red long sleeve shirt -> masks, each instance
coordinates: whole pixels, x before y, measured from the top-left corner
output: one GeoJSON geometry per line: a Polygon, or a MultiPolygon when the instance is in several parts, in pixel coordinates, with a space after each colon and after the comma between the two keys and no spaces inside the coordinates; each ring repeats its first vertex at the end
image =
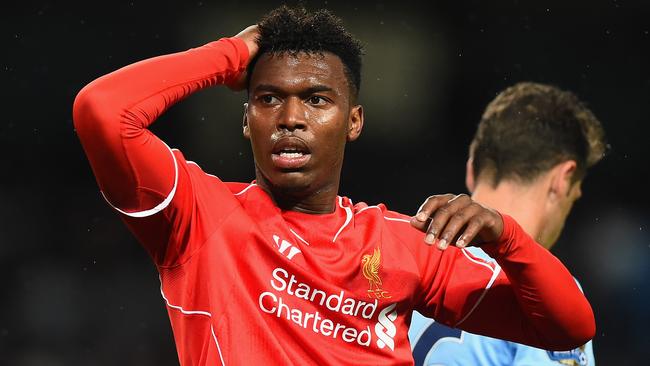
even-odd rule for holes
{"type": "Polygon", "coordinates": [[[336,209],[332,214],[313,215],[279,209],[262,189],[253,184],[223,182],[169,147],[146,128],[170,106],[194,92],[213,85],[226,83],[246,68],[248,52],[244,42],[231,37],[183,52],[149,59],[128,66],[93,81],[81,91],[74,102],[74,123],[103,195],[118,212],[154,260],[161,277],[161,293],[167,307],[181,365],[315,364],[406,365],[413,364],[407,333],[413,308],[441,322],[473,332],[550,349],[568,349],[585,343],[595,334],[593,312],[563,264],[530,238],[513,219],[504,215],[504,230],[500,239],[483,247],[499,264],[489,264],[453,246],[444,251],[423,244],[423,234],[410,226],[410,217],[388,210],[384,205],[370,206],[337,196],[336,209]]]}

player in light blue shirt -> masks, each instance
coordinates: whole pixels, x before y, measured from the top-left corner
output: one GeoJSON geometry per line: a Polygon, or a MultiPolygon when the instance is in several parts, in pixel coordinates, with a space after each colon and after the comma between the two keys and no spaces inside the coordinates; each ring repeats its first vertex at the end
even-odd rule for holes
{"type": "MultiPolygon", "coordinates": [[[[604,155],[607,146],[602,126],[596,117],[574,94],[548,85],[527,82],[517,84],[503,91],[487,106],[470,147],[466,170],[466,184],[474,200],[514,217],[528,234],[549,250],[556,242],[574,202],[581,194],[581,184],[587,169],[599,161],[604,155]]],[[[409,334],[416,366],[528,365],[532,366],[559,365],[595,365],[591,341],[579,348],[562,352],[544,350],[508,341],[481,336],[445,326],[414,311],[409,334]]],[[[468,249],[473,255],[489,260],[493,260],[478,247],[468,249]]]]}

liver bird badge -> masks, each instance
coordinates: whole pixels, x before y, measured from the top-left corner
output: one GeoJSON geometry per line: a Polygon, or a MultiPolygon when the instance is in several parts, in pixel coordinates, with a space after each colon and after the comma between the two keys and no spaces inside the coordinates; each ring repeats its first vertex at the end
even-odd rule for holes
{"type": "Polygon", "coordinates": [[[369,283],[368,296],[372,298],[390,298],[391,296],[381,288],[382,284],[382,281],[379,275],[379,272],[381,264],[381,253],[379,248],[375,248],[372,254],[367,254],[363,255],[361,262],[363,276],[367,279],[369,283]]]}

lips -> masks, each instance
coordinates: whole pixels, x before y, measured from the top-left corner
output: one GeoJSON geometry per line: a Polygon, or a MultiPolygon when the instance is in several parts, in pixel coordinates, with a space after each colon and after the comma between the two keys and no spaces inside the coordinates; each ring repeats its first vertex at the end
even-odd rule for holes
{"type": "Polygon", "coordinates": [[[302,168],[307,164],[311,157],[310,149],[304,141],[295,137],[283,137],[275,141],[277,142],[273,145],[272,154],[272,163],[278,168],[284,170],[294,170],[302,168]]]}

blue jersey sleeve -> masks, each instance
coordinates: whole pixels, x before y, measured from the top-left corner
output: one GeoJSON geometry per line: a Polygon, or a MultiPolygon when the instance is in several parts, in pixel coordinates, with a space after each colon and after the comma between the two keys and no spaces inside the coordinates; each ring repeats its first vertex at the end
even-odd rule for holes
{"type": "Polygon", "coordinates": [[[595,365],[595,360],[593,354],[592,343],[591,341],[581,347],[568,351],[548,351],[523,345],[513,343],[516,347],[516,354],[514,360],[513,365],[524,366],[558,366],[562,365],[581,366],[591,366],[595,365]]]}
{"type": "Polygon", "coordinates": [[[411,343],[414,359],[416,366],[438,366],[443,365],[447,366],[458,365],[511,365],[514,355],[512,344],[498,339],[481,336],[445,326],[421,315],[414,311],[409,335],[409,339],[411,343]]]}

